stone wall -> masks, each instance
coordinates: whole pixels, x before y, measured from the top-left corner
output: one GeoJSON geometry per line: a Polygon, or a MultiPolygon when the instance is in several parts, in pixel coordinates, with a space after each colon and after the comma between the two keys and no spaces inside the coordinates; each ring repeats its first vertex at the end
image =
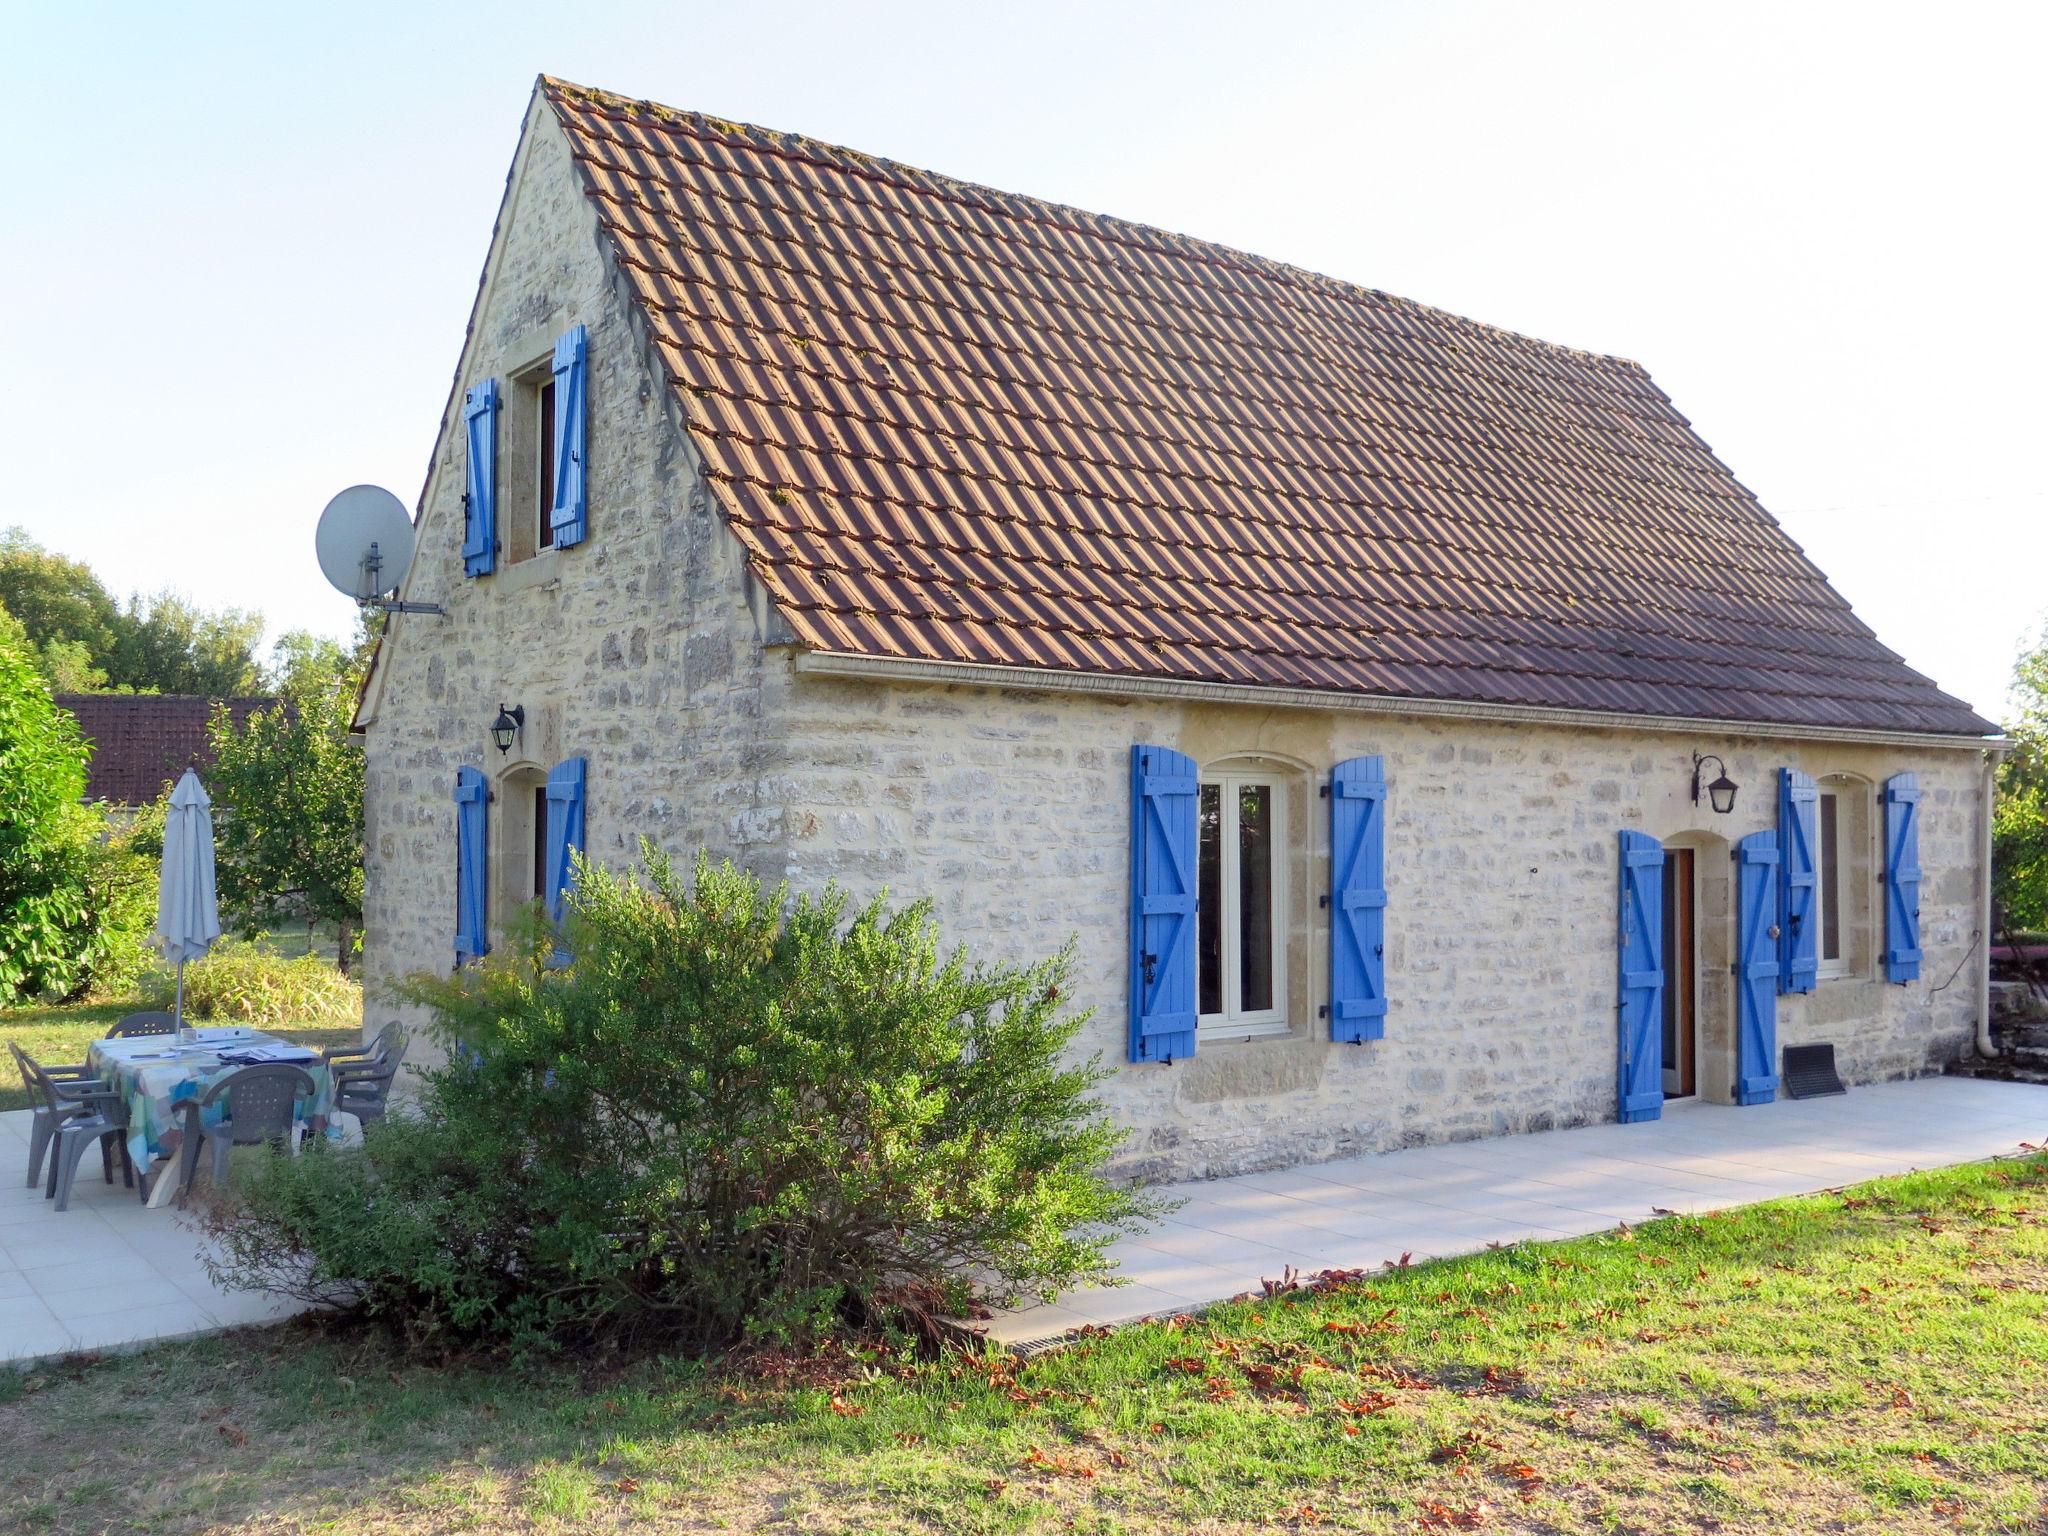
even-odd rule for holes
{"type": "MultiPolygon", "coordinates": [[[[518,899],[531,844],[519,797],[560,757],[588,758],[588,852],[608,864],[631,864],[643,835],[685,860],[702,849],[809,890],[834,879],[855,891],[934,896],[947,934],[983,955],[1030,959],[1075,941],[1075,1004],[1095,1010],[1083,1048],[1124,1062],[1130,746],[1139,741],[1179,748],[1206,766],[1251,760],[1292,774],[1287,1033],[1203,1044],[1192,1060],[1118,1069],[1104,1096],[1134,1133],[1121,1169],[1141,1178],[1231,1173],[1433,1140],[1515,1132],[1612,1118],[1615,1098],[1616,832],[1626,826],[1695,847],[1704,898],[1740,835],[1775,824],[1775,768],[1851,776],[1864,794],[1902,768],[1923,777],[1924,977],[1910,987],[1885,986],[1866,943],[1857,973],[1780,1003],[1780,1041],[1834,1040],[1849,1082],[1929,1071],[1968,1047],[1976,993],[1965,959],[1976,929],[1978,761],[1970,751],[1775,742],[1765,738],[1396,718],[1330,710],[1084,696],[808,676],[755,605],[737,543],[720,523],[552,120],[541,107],[529,122],[424,500],[420,553],[405,596],[446,605],[449,616],[396,619],[367,702],[369,1023],[403,1015],[384,990],[395,976],[450,967],[455,904],[453,777],[459,763],[480,765],[501,789],[493,808],[494,916],[518,899]],[[577,321],[590,327],[588,542],[463,577],[461,388],[485,376],[514,379],[577,321]],[[1325,1038],[1327,807],[1315,794],[1333,761],[1370,752],[1387,758],[1387,979],[1391,1000],[1384,1041],[1333,1047],[1325,1038]],[[1720,818],[1689,802],[1692,751],[1719,752],[1742,787],[1737,813],[1720,818]],[[523,704],[528,726],[509,757],[492,749],[486,731],[500,704],[523,704]]],[[[1733,1068],[1725,942],[1705,936],[1717,970],[1701,985],[1701,1092],[1725,1101],[1733,1068]]]]}
{"type": "MultiPolygon", "coordinates": [[[[1870,796],[1889,774],[1917,769],[1923,786],[1923,976],[1909,987],[1884,984],[1877,954],[1853,974],[1779,1001],[1779,1043],[1832,1040],[1848,1082],[1927,1073],[1969,1049],[1977,995],[1970,968],[1937,993],[1977,940],[1978,755],[1957,751],[1366,716],[1335,711],[1084,697],[802,676],[771,671],[764,706],[777,723],[790,874],[797,882],[935,895],[949,934],[990,955],[1037,956],[1072,938],[1078,943],[1075,1003],[1097,1011],[1083,1042],[1113,1063],[1126,1055],[1129,750],[1134,741],[1177,747],[1206,767],[1254,757],[1297,773],[1298,864],[1290,949],[1290,1034],[1201,1046],[1192,1061],[1120,1068],[1106,1092],[1119,1118],[1135,1128],[1127,1167],[1147,1177],[1225,1174],[1444,1139],[1503,1134],[1613,1118],[1616,1092],[1616,832],[1628,827],[1695,846],[1700,887],[1726,880],[1733,841],[1776,823],[1775,769],[1858,776],[1870,796]],[[1390,784],[1386,833],[1388,1018],[1381,1042],[1333,1046],[1326,1039],[1327,926],[1314,897],[1327,887],[1327,805],[1314,794],[1336,760],[1383,754],[1390,784]],[[1690,803],[1691,752],[1719,752],[1743,790],[1728,817],[1690,803]]],[[[1700,984],[1701,1097],[1731,1101],[1733,992],[1716,969],[1700,984]]],[[[1703,935],[1702,964],[1732,955],[1733,934],[1703,935]]],[[[1880,857],[1874,844],[1844,867],[1875,883],[1880,857]]],[[[1701,922],[1731,923],[1728,901],[1705,898],[1701,922]]]]}
{"type": "Polygon", "coordinates": [[[493,921],[530,889],[531,837],[520,794],[564,756],[588,757],[588,852],[610,863],[631,863],[643,833],[673,847],[735,853],[778,873],[756,830],[779,825],[786,799],[763,773],[760,683],[764,661],[738,546],[716,514],[639,323],[630,309],[552,116],[539,106],[529,120],[422,503],[419,552],[403,596],[446,606],[447,616],[395,617],[366,700],[366,962],[368,1022],[413,1017],[390,1000],[388,983],[413,971],[450,969],[455,909],[453,778],[458,764],[476,764],[492,779],[493,921]],[[509,419],[501,436],[500,567],[488,577],[466,578],[460,557],[466,456],[460,414],[462,390],[486,376],[507,381],[548,355],[555,338],[578,321],[588,326],[589,537],[582,545],[513,562],[518,519],[532,514],[520,425],[509,419]],[[523,705],[527,724],[509,756],[492,747],[487,730],[501,703],[523,705]]]}

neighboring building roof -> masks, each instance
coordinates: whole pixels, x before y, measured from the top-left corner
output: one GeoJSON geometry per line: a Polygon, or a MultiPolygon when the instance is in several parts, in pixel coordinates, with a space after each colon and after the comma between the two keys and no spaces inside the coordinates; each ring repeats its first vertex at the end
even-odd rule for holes
{"type": "Polygon", "coordinates": [[[948,179],[816,142],[541,80],[681,401],[710,478],[756,573],[803,644],[829,652],[1652,715],[1975,735],[1996,729],[1886,649],[1635,363],[1555,346],[1217,245],[948,179]]]}
{"type": "Polygon", "coordinates": [[[141,806],[152,802],[190,766],[204,775],[213,760],[205,729],[215,703],[225,703],[238,729],[253,712],[277,703],[272,697],[244,697],[219,700],[203,696],[136,694],[59,694],[56,702],[77,716],[82,733],[94,746],[88,770],[88,798],[123,806],[141,806]]]}

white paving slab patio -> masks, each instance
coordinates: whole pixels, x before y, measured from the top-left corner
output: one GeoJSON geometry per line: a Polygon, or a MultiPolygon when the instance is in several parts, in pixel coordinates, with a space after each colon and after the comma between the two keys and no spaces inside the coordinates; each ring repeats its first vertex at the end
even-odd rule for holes
{"type": "MultiPolygon", "coordinates": [[[[1480,1250],[1490,1243],[1579,1235],[1652,1218],[1655,1210],[1698,1211],[1825,1189],[1880,1176],[2010,1154],[2048,1140],[2048,1087],[1943,1077],[1859,1087],[1843,1097],[1742,1108],[1675,1103],[1661,1120],[1424,1147],[1289,1170],[1169,1187],[1186,1204],[1143,1236],[1122,1240],[1113,1251],[1129,1284],[1074,1292],[1058,1304],[1008,1313],[984,1325],[992,1338],[1011,1343],[1061,1334],[1072,1328],[1194,1309],[1258,1287],[1287,1269],[1370,1268],[1410,1253],[1415,1261],[1480,1250]]],[[[0,1364],[130,1345],[283,1318],[293,1307],[212,1286],[201,1261],[204,1240],[179,1211],[143,1209],[132,1190],[101,1182],[96,1160],[87,1158],[67,1213],[24,1186],[29,1113],[0,1113],[0,1364]]]]}
{"type": "Polygon", "coordinates": [[[1187,1202],[1151,1232],[1118,1242],[1112,1250],[1127,1285],[1076,1291],[1055,1304],[1007,1313],[979,1326],[994,1340],[1016,1343],[1056,1336],[1077,1327],[1187,1311],[1249,1291],[1287,1270],[1375,1268],[1409,1253],[1415,1262],[1482,1250],[1492,1243],[1577,1236],[1651,1219],[1657,1210],[1695,1212],[1832,1188],[1880,1176],[1981,1160],[2048,1142],[2048,1087],[1939,1076],[1856,1088],[1843,1096],[1741,1108],[1677,1101],[1657,1120],[1437,1145],[1274,1172],[1166,1187],[1162,1192],[1187,1202]]]}
{"type": "Polygon", "coordinates": [[[82,1160],[69,1209],[59,1214],[38,1188],[25,1187],[31,1111],[0,1112],[0,1364],[21,1364],[52,1355],[117,1348],[283,1318],[297,1308],[259,1295],[221,1291],[211,1283],[200,1259],[206,1242],[183,1214],[172,1207],[148,1211],[120,1180],[105,1185],[96,1153],[82,1160]]]}

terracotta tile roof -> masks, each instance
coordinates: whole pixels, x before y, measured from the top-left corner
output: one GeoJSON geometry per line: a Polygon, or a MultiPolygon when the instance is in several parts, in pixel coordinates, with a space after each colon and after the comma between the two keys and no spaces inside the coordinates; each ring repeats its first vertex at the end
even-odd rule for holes
{"type": "Polygon", "coordinates": [[[1994,729],[1886,649],[1636,363],[1565,349],[1217,245],[978,187],[832,146],[543,80],[733,528],[800,642],[820,651],[1661,715],[1974,734],[1994,729]]]}
{"type": "Polygon", "coordinates": [[[75,715],[93,750],[88,770],[88,797],[124,807],[150,803],[189,766],[204,776],[213,759],[205,729],[215,702],[226,702],[238,728],[254,712],[277,703],[270,697],[244,697],[218,701],[210,697],[175,695],[75,694],[58,696],[57,702],[75,715]]]}

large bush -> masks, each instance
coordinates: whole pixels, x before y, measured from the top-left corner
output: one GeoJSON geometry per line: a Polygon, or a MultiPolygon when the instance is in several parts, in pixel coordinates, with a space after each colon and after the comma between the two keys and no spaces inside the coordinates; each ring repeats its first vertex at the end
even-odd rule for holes
{"type": "Polygon", "coordinates": [[[9,633],[0,634],[0,1007],[47,996],[64,997],[84,989],[106,944],[106,920],[94,897],[105,888],[109,868],[97,843],[104,813],[85,807],[87,749],[73,717],[55,704],[48,685],[23,644],[9,633]]]}
{"type": "Polygon", "coordinates": [[[2014,707],[2007,731],[2016,744],[1999,768],[1993,831],[1994,894],[2001,918],[2014,928],[2038,930],[2048,926],[2048,639],[2022,653],[2016,665],[2011,698],[2014,707]]]}
{"type": "Polygon", "coordinates": [[[571,965],[550,967],[554,936],[532,922],[511,956],[406,989],[432,1009],[449,1064],[428,1072],[418,1110],[354,1151],[269,1160],[217,1221],[230,1280],[365,1306],[417,1337],[561,1343],[594,1335],[717,1344],[752,1335],[794,1339],[840,1323],[928,1327],[934,1317],[1104,1277],[1106,1243],[1157,1209],[1151,1198],[1110,1186],[1099,1167],[1121,1139],[1091,1095],[1103,1069],[1065,1059],[1081,1017],[1064,1005],[1067,954],[1027,967],[971,964],[960,952],[942,957],[928,905],[849,909],[840,892],[792,902],[731,867],[699,863],[692,883],[647,849],[644,880],[586,869],[570,904],[571,965]]]}

